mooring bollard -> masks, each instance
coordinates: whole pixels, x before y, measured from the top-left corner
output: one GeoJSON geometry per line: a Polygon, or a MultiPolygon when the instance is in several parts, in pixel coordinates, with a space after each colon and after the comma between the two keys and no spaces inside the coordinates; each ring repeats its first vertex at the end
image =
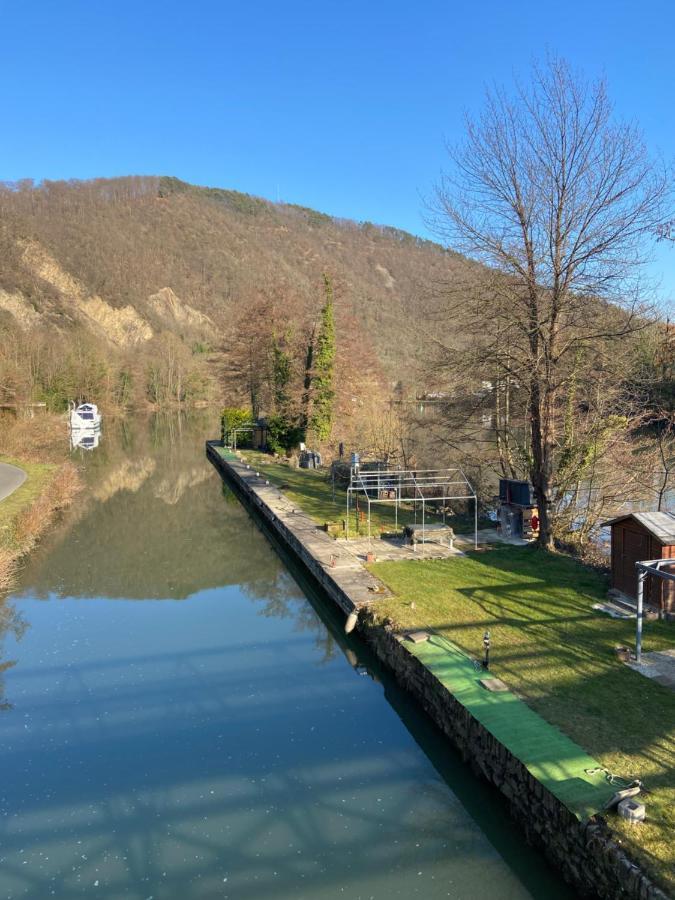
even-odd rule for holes
{"type": "Polygon", "coordinates": [[[345,633],[348,634],[352,632],[356,626],[358,619],[358,613],[354,610],[348,615],[345,625],[345,633]]]}

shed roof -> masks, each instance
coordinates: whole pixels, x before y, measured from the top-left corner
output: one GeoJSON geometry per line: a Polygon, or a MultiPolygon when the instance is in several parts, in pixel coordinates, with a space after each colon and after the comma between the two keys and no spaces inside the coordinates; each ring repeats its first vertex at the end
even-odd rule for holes
{"type": "Polygon", "coordinates": [[[658,540],[665,545],[675,544],[675,515],[665,512],[636,512],[622,515],[602,523],[602,526],[610,526],[621,521],[628,519],[632,519],[639,523],[647,530],[658,540]]]}

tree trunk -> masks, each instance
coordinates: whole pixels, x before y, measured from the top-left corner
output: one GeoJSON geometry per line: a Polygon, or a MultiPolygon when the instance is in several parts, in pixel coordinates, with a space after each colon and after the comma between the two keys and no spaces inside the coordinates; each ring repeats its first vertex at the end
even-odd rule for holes
{"type": "Polygon", "coordinates": [[[539,531],[538,544],[542,549],[553,550],[553,540],[552,523],[550,515],[551,507],[550,503],[552,484],[552,449],[549,438],[544,436],[548,432],[547,423],[543,421],[540,385],[535,376],[531,384],[530,395],[531,439],[532,455],[531,478],[537,503],[539,519],[539,531]]]}

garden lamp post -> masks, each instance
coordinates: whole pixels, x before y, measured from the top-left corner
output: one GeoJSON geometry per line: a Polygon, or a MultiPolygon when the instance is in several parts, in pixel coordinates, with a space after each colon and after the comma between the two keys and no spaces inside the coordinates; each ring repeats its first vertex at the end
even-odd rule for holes
{"type": "Polygon", "coordinates": [[[489,662],[490,640],[490,634],[489,630],[486,630],[483,637],[484,658],[483,663],[483,668],[487,670],[489,669],[489,662]]]}

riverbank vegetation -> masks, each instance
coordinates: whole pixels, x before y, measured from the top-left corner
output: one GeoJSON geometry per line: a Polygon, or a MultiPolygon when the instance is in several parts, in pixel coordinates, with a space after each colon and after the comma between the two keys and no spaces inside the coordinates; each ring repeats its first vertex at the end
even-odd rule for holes
{"type": "MultiPolygon", "coordinates": [[[[668,889],[675,889],[675,849],[672,842],[675,817],[675,693],[625,666],[617,658],[613,648],[634,643],[635,622],[606,618],[592,609],[593,604],[605,600],[606,579],[571,558],[530,547],[518,548],[508,546],[451,559],[376,563],[368,568],[392,590],[394,597],[378,602],[375,612],[380,621],[391,620],[397,629],[429,629],[445,636],[473,658],[482,658],[482,641],[485,630],[491,631],[490,670],[544,718],[564,732],[617,776],[643,779],[648,791],[643,798],[647,808],[647,821],[635,828],[614,816],[611,823],[635,858],[668,889]]],[[[645,626],[646,651],[672,648],[672,630],[667,623],[649,621],[645,626]]]]}
{"type": "Polygon", "coordinates": [[[75,328],[64,334],[38,326],[25,331],[0,316],[0,406],[21,414],[40,403],[47,411],[56,413],[65,411],[70,401],[80,402],[84,400],[95,402],[107,413],[123,413],[130,409],[157,409],[208,404],[219,394],[215,373],[208,366],[208,349],[199,344],[189,345],[170,332],[150,339],[140,355],[96,340],[83,328],[75,328]]]}
{"type": "Polygon", "coordinates": [[[0,461],[19,467],[26,472],[27,478],[14,492],[0,502],[0,595],[11,586],[12,578],[20,558],[31,550],[46,531],[59,511],[68,506],[81,487],[80,478],[76,468],[70,460],[67,427],[63,417],[39,412],[34,418],[25,419],[6,414],[0,416],[0,461]]]}
{"type": "Polygon", "coordinates": [[[26,481],[12,494],[0,502],[0,594],[10,588],[17,563],[21,557],[30,551],[49,527],[57,513],[69,505],[81,486],[76,468],[69,461],[58,465],[50,463],[39,463],[0,456],[0,462],[9,463],[23,469],[27,475],[26,481]]]}

